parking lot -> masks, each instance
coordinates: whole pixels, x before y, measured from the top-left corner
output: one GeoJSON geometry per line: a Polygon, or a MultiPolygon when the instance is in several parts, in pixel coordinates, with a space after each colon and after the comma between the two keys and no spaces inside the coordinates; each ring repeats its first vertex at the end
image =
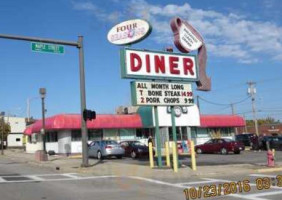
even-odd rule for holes
{"type": "MultiPolygon", "coordinates": [[[[198,166],[209,166],[220,165],[241,164],[247,164],[258,165],[262,166],[267,164],[267,152],[265,151],[257,151],[245,150],[247,151],[242,151],[241,154],[231,154],[231,153],[227,155],[215,154],[201,154],[197,155],[196,160],[198,166]]],[[[129,157],[124,157],[120,160],[121,159],[111,158],[107,158],[102,161],[103,162],[111,161],[112,162],[121,162],[130,164],[143,165],[148,165],[149,167],[149,162],[148,158],[144,157],[143,158],[133,159],[129,157]]],[[[179,156],[179,159],[182,164],[186,165],[190,165],[191,161],[189,154],[184,156],[179,156]]],[[[275,154],[275,161],[278,162],[282,162],[282,151],[276,151],[275,154]]],[[[163,157],[163,164],[165,161],[165,157],[163,157]]],[[[92,158],[90,159],[94,159],[96,158],[92,158]]]]}

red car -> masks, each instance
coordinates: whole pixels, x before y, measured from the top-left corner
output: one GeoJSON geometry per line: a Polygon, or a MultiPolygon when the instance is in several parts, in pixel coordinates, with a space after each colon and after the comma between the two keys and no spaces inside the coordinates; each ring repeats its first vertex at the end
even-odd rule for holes
{"type": "Polygon", "coordinates": [[[237,142],[230,139],[212,139],[201,145],[196,145],[195,148],[195,152],[196,150],[197,154],[206,153],[216,153],[227,154],[230,152],[234,152],[234,154],[238,154],[245,149],[245,147],[241,142],[237,142]]]}

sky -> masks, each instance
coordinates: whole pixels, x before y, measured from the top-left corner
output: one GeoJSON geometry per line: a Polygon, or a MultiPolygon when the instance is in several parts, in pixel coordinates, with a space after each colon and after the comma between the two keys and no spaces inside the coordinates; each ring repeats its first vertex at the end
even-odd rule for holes
{"type": "MultiPolygon", "coordinates": [[[[208,57],[207,72],[212,81],[212,89],[208,92],[197,91],[193,82],[194,95],[199,97],[201,114],[232,114],[231,104],[234,104],[234,112],[248,119],[252,119],[252,103],[247,94],[248,82],[256,82],[256,89],[255,102],[258,118],[272,117],[282,121],[282,29],[282,0],[238,0],[234,1],[220,0],[156,0],[152,1],[146,0],[51,0],[47,1],[39,0],[0,0],[0,34],[6,34],[48,38],[71,41],[77,41],[79,35],[84,36],[84,41],[86,88],[86,96],[87,108],[94,110],[99,114],[113,114],[118,106],[131,106],[130,79],[121,79],[119,51],[122,47],[113,45],[107,41],[107,33],[115,25],[123,21],[136,18],[148,20],[152,26],[152,33],[144,40],[130,47],[138,49],[163,50],[168,46],[174,46],[174,52],[179,52],[173,42],[173,34],[169,25],[171,19],[177,16],[187,21],[199,31],[207,44],[208,57]]],[[[0,110],[10,115],[27,117],[27,102],[30,98],[30,106],[31,116],[41,118],[41,102],[39,96],[39,88],[45,87],[47,91],[46,100],[47,116],[63,113],[80,113],[78,48],[65,46],[65,53],[61,55],[32,52],[30,42],[0,39],[0,110]]]]}

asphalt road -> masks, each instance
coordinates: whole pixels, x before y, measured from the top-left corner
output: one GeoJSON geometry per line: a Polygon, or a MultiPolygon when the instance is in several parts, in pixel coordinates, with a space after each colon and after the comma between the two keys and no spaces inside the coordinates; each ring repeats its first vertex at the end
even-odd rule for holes
{"type": "MultiPolygon", "coordinates": [[[[201,154],[197,155],[196,161],[198,166],[211,166],[220,165],[241,164],[266,165],[267,163],[267,152],[265,151],[244,151],[240,153],[242,154],[230,154],[226,155],[216,154],[201,154]]],[[[145,165],[149,166],[149,163],[148,158],[142,158],[136,159],[134,160],[128,157],[126,157],[121,160],[119,160],[115,158],[109,158],[104,160],[104,161],[119,162],[134,164],[141,165],[145,165]]],[[[191,161],[189,156],[180,156],[180,160],[182,164],[186,165],[190,165],[191,161]]],[[[275,156],[276,161],[278,162],[282,162],[282,151],[276,151],[275,156]]],[[[163,161],[164,163],[165,159],[163,156],[163,161]]]]}
{"type": "MultiPolygon", "coordinates": [[[[158,179],[154,179],[139,177],[123,177],[101,176],[94,176],[82,174],[76,174],[72,173],[64,174],[59,171],[28,164],[24,162],[16,162],[0,156],[0,200],[40,200],[44,199],[53,200],[90,200],[117,199],[115,200],[134,199],[147,199],[151,200],[160,199],[165,199],[169,200],[174,199],[186,199],[183,190],[187,188],[188,194],[195,189],[197,190],[197,199],[219,199],[238,200],[242,199],[257,200],[281,200],[282,191],[282,187],[272,186],[278,183],[277,175],[282,175],[282,172],[266,174],[251,174],[223,176],[201,177],[194,176],[190,177],[170,178],[159,177],[158,179]],[[233,194],[225,195],[222,193],[217,192],[216,197],[208,197],[204,198],[204,193],[203,188],[210,189],[213,184],[216,188],[223,187],[223,183],[231,184],[232,181],[237,185],[235,190],[233,187],[233,194]],[[265,188],[259,191],[256,185],[257,178],[269,177],[272,182],[270,188],[265,188]],[[251,187],[249,191],[240,191],[238,181],[248,180],[251,187]],[[201,187],[203,192],[198,192],[201,187]]],[[[215,157],[220,160],[223,155],[201,155],[200,157],[210,156],[215,157]]],[[[128,158],[121,161],[135,162],[128,158]]],[[[233,155],[225,156],[225,157],[231,160],[233,155]]],[[[209,190],[206,195],[211,194],[209,190]]],[[[258,158],[254,160],[260,161],[258,158]]],[[[113,158],[111,161],[115,161],[113,158]]]]}

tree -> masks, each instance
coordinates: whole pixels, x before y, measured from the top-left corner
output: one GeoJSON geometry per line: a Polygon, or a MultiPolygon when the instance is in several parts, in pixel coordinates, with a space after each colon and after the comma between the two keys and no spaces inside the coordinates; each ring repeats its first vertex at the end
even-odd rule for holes
{"type": "MultiPolygon", "coordinates": [[[[279,124],[280,122],[280,121],[275,119],[271,117],[267,117],[264,119],[257,119],[258,123],[258,125],[271,124],[279,124]]],[[[248,126],[252,126],[254,125],[254,121],[252,120],[246,120],[246,125],[248,126]]]]}
{"type": "Polygon", "coordinates": [[[1,120],[0,123],[0,130],[1,136],[2,138],[2,133],[3,131],[4,140],[5,140],[10,132],[11,129],[9,124],[5,122],[3,121],[5,120],[1,120]]]}

